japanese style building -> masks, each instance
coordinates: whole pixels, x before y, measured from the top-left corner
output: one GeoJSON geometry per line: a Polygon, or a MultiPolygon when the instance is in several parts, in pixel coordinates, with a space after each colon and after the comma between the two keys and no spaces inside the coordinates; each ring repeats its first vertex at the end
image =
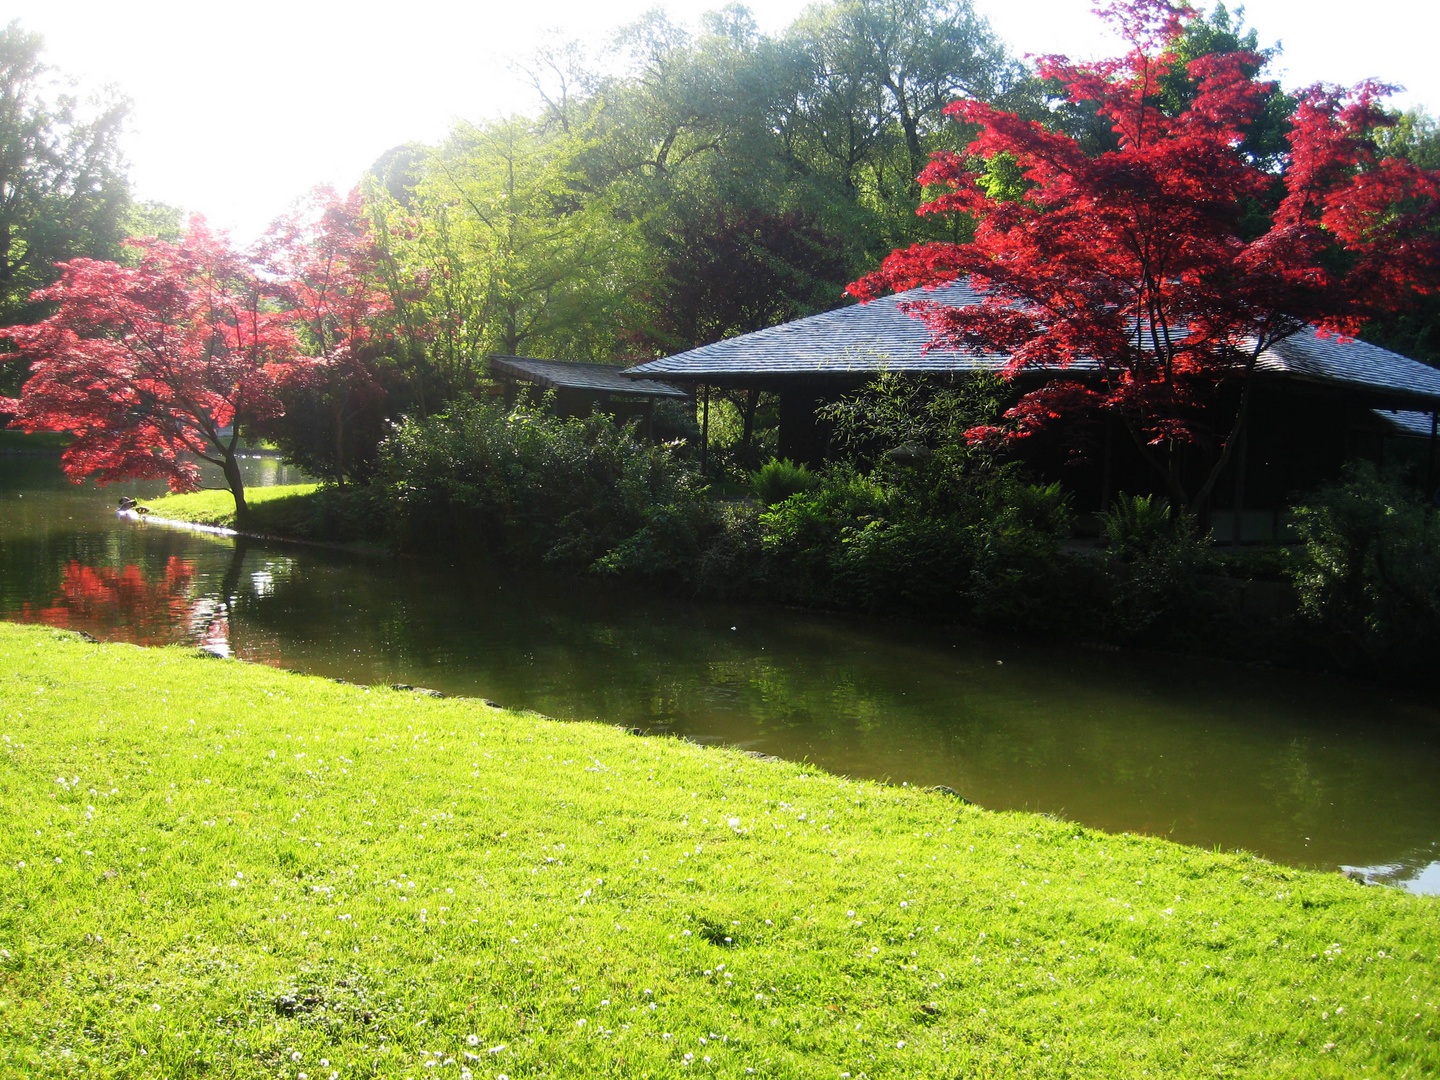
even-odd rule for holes
{"type": "MultiPolygon", "coordinates": [[[[1263,353],[1257,365],[1243,452],[1235,454],[1214,495],[1212,521],[1219,536],[1229,534],[1238,500],[1246,539],[1273,535],[1281,508],[1294,495],[1338,474],[1344,462],[1355,456],[1382,457],[1388,440],[1429,436],[1432,417],[1440,408],[1440,370],[1362,341],[1321,336],[1312,330],[1288,338],[1263,353]]],[[[981,297],[963,281],[931,290],[917,289],[724,340],[627,369],[625,376],[687,387],[704,401],[709,387],[759,389],[779,395],[779,456],[814,464],[826,457],[828,436],[815,411],[885,371],[948,380],[979,372],[999,372],[1009,358],[1002,354],[928,348],[931,334],[925,323],[900,310],[905,301],[929,300],[954,306],[978,303],[981,297]]],[[[1036,438],[1030,461],[1040,474],[1066,482],[1082,511],[1104,506],[1120,490],[1138,493],[1156,489],[1156,478],[1126,435],[1107,430],[1092,440],[1096,445],[1077,458],[1059,433],[1036,438]]],[[[1050,377],[1053,371],[1018,375],[1017,384],[1050,377]]],[[[1088,368],[1077,363],[1065,375],[1084,381],[1088,368]]]]}

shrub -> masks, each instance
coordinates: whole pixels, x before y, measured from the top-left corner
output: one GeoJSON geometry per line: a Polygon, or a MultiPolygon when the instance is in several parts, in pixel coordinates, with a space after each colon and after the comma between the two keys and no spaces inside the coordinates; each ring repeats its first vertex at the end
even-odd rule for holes
{"type": "Polygon", "coordinates": [[[403,421],[382,447],[385,484],[393,502],[396,540],[401,547],[478,547],[495,554],[540,559],[568,568],[586,568],[654,520],[657,508],[687,504],[696,497],[697,479],[663,449],[638,440],[631,426],[619,427],[604,416],[561,419],[524,406],[508,411],[493,403],[469,402],[456,405],[448,415],[403,421]]]}
{"type": "Polygon", "coordinates": [[[1176,534],[1178,518],[1173,516],[1169,501],[1152,495],[1134,496],[1122,492],[1110,508],[1100,513],[1102,539],[1110,550],[1121,559],[1127,562],[1162,545],[1176,534]]]}
{"type": "Polygon", "coordinates": [[[1110,509],[1101,513],[1102,537],[1118,565],[1111,568],[1115,587],[1105,619],[1107,635],[1118,640],[1170,646],[1189,645],[1212,634],[1214,621],[1220,617],[1218,601],[1205,578],[1215,567],[1215,558],[1208,538],[1200,533],[1193,515],[1173,511],[1168,501],[1151,495],[1134,496],[1121,493],[1110,509]]]}
{"type": "Polygon", "coordinates": [[[1305,621],[1339,664],[1398,672],[1423,670],[1432,665],[1440,642],[1440,525],[1421,499],[1392,477],[1382,476],[1368,461],[1348,466],[1340,481],[1321,487],[1293,511],[1294,525],[1305,547],[1290,569],[1305,621]]]}
{"type": "Polygon", "coordinates": [[[751,486],[757,498],[766,506],[772,506],[782,502],[793,495],[812,490],[818,484],[818,479],[804,464],[796,464],[786,459],[776,459],[767,463],[751,475],[751,486]]]}
{"type": "Polygon", "coordinates": [[[886,515],[887,497],[882,486],[855,473],[838,473],[824,478],[809,490],[796,493],[759,514],[763,549],[781,598],[802,602],[846,606],[833,573],[833,560],[846,530],[860,528],[886,515]]]}

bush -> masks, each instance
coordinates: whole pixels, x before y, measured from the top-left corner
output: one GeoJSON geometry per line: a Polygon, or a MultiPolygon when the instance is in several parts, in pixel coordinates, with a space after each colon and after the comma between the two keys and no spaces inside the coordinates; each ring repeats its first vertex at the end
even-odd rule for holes
{"type": "Polygon", "coordinates": [[[619,427],[604,416],[561,419],[524,406],[508,411],[493,403],[471,402],[456,405],[448,415],[404,421],[382,446],[384,481],[394,506],[395,536],[399,547],[478,547],[495,554],[543,560],[562,567],[586,569],[644,528],[653,528],[662,508],[674,506],[689,514],[698,495],[698,479],[661,448],[639,441],[631,426],[619,427]]]}
{"type": "Polygon", "coordinates": [[[1339,665],[1407,675],[1430,668],[1440,646],[1440,525],[1422,499],[1391,477],[1382,477],[1372,464],[1365,462],[1349,465],[1340,481],[1321,487],[1293,511],[1293,523],[1305,547],[1292,566],[1291,577],[1299,595],[1303,619],[1339,665]]]}
{"type": "Polygon", "coordinates": [[[1175,537],[1179,523],[1168,501],[1151,495],[1132,496],[1122,492],[1109,509],[1101,512],[1101,535],[1106,545],[1116,556],[1128,562],[1163,545],[1175,537]]]}
{"type": "Polygon", "coordinates": [[[823,478],[812,490],[795,494],[758,515],[766,564],[763,575],[772,594],[796,602],[877,612],[901,610],[1026,629],[1048,623],[1054,615],[1060,541],[1070,533],[1069,500],[1056,485],[1037,488],[1000,471],[973,479],[963,496],[941,511],[931,504],[909,498],[905,485],[880,483],[872,477],[838,471],[823,478]]]}
{"type": "Polygon", "coordinates": [[[751,486],[756,497],[767,507],[783,502],[792,495],[813,490],[819,479],[802,464],[796,464],[786,459],[776,459],[765,464],[751,476],[751,486]]]}
{"type": "Polygon", "coordinates": [[[1104,623],[1108,635],[1116,640],[1168,646],[1184,646],[1213,635],[1213,622],[1220,617],[1218,601],[1204,579],[1216,566],[1209,539],[1200,533],[1192,515],[1174,512],[1168,501],[1154,496],[1133,496],[1122,493],[1109,510],[1101,513],[1102,537],[1119,566],[1113,567],[1114,591],[1104,623]]]}

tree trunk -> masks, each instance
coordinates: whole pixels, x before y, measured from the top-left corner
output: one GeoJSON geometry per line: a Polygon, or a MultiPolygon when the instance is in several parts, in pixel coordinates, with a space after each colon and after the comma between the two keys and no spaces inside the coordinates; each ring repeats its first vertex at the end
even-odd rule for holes
{"type": "Polygon", "coordinates": [[[747,447],[751,445],[753,436],[755,415],[760,393],[758,389],[752,388],[747,391],[743,415],[743,426],[742,443],[747,447]]]}
{"type": "Polygon", "coordinates": [[[245,529],[249,523],[249,509],[245,498],[243,478],[233,446],[233,439],[232,446],[226,449],[222,467],[227,484],[235,500],[236,514],[236,526],[239,531],[245,529]]]}
{"type": "Polygon", "coordinates": [[[335,462],[334,469],[336,485],[340,488],[345,487],[346,469],[346,459],[345,420],[349,391],[348,385],[342,392],[334,410],[334,446],[335,462]]]}

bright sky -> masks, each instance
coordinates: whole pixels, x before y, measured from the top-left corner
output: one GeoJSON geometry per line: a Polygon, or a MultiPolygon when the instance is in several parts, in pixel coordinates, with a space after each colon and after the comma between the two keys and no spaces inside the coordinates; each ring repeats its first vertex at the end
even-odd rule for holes
{"type": "MultiPolygon", "coordinates": [[[[531,99],[508,62],[529,55],[547,31],[597,44],[648,9],[662,5],[676,21],[691,22],[722,0],[554,0],[538,6],[492,0],[369,1],[257,0],[241,5],[172,0],[9,0],[0,13],[45,36],[47,62],[90,86],[113,83],[135,103],[127,150],[137,194],[203,213],[244,241],[317,183],[348,189],[379,154],[404,141],[436,141],[457,118],[477,120],[531,107],[531,99]]],[[[1428,0],[1248,0],[1245,19],[1260,32],[1262,44],[1283,43],[1278,73],[1286,87],[1322,81],[1350,84],[1373,76],[1409,88],[1394,103],[1440,113],[1440,65],[1435,58],[1440,7],[1428,0]]],[[[1016,53],[1103,56],[1119,51],[1090,11],[1093,0],[973,0],[1016,53]]],[[[751,0],[750,5],[763,31],[780,31],[807,6],[807,0],[751,0]]]]}

